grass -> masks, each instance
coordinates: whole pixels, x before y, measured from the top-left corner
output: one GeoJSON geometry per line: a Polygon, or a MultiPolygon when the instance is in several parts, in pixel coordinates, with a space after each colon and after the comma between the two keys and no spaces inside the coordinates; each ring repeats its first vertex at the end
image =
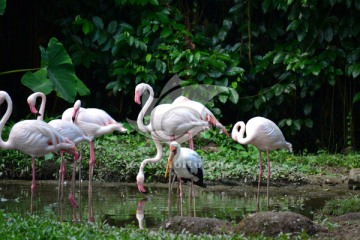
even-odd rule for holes
{"type": "Polygon", "coordinates": [[[319,215],[320,216],[338,216],[349,213],[355,212],[359,212],[360,210],[360,198],[355,195],[349,198],[342,198],[334,199],[327,201],[324,207],[320,210],[319,215]]]}
{"type": "Polygon", "coordinates": [[[112,227],[106,224],[93,224],[89,223],[81,224],[75,224],[68,222],[61,222],[48,218],[42,218],[38,216],[21,216],[18,214],[6,214],[0,211],[0,236],[4,239],[12,240],[13,239],[29,239],[33,240],[38,239],[54,240],[59,239],[94,239],[98,240],[105,239],[176,239],[180,240],[184,239],[203,239],[207,240],[218,239],[261,239],[308,239],[304,236],[292,237],[287,234],[281,234],[275,238],[261,236],[251,237],[245,237],[242,235],[237,234],[225,235],[212,235],[202,234],[198,235],[184,234],[174,234],[163,230],[155,231],[144,229],[139,229],[132,226],[121,228],[112,227]]]}
{"type": "MultiPolygon", "coordinates": [[[[95,143],[95,150],[97,161],[94,175],[95,179],[110,182],[134,182],[137,174],[140,163],[143,159],[156,156],[156,149],[152,140],[140,134],[134,132],[129,134],[115,134],[103,136],[97,139],[95,143]]],[[[205,171],[205,180],[218,180],[225,178],[239,180],[256,179],[258,172],[258,150],[252,146],[242,146],[224,135],[211,130],[195,138],[195,148],[203,160],[205,171]],[[207,146],[215,146],[212,150],[207,146]]],[[[316,153],[293,154],[283,150],[278,150],[270,152],[272,181],[285,181],[296,182],[301,180],[305,175],[322,174],[328,174],[328,168],[347,168],[360,167],[359,153],[352,153],[347,155],[339,154],[330,154],[325,151],[320,151],[316,153]]],[[[15,150],[0,150],[0,179],[31,179],[31,158],[15,150]]],[[[148,164],[145,169],[147,181],[167,181],[164,177],[165,169],[165,160],[168,154],[168,149],[164,146],[163,160],[155,164],[148,164]]],[[[55,179],[58,173],[58,167],[49,168],[49,163],[55,162],[59,167],[59,157],[50,154],[43,158],[39,158],[37,165],[38,172],[52,171],[40,175],[55,179]]],[[[83,144],[83,178],[87,177],[89,149],[87,144],[83,144]]],[[[70,175],[71,167],[67,167],[69,177],[70,175]]],[[[266,158],[263,163],[266,172],[266,158]]],[[[187,147],[187,142],[181,145],[187,147]]],[[[71,164],[70,156],[67,156],[71,164]]]]}
{"type": "MultiPolygon", "coordinates": [[[[112,227],[106,224],[76,224],[33,216],[21,216],[17,214],[5,214],[0,211],[0,235],[6,239],[140,239],[272,239],[262,236],[247,238],[241,235],[221,236],[202,235],[198,236],[179,234],[173,234],[163,231],[140,230],[132,226],[121,228],[112,227]]],[[[152,140],[140,134],[134,132],[126,135],[117,134],[107,135],[97,139],[95,145],[96,156],[95,179],[110,182],[134,182],[137,174],[140,163],[143,159],[156,156],[156,150],[152,140]]],[[[205,180],[219,180],[223,178],[242,180],[249,179],[256,179],[258,170],[258,150],[251,146],[242,146],[231,139],[209,130],[195,139],[195,149],[203,159],[205,171],[205,180]],[[210,149],[209,146],[216,146],[210,149]]],[[[301,180],[305,175],[320,174],[329,174],[329,168],[347,168],[360,167],[359,153],[351,153],[347,155],[337,154],[330,154],[325,151],[320,151],[316,153],[293,154],[283,150],[271,152],[272,181],[287,181],[296,182],[301,180]]],[[[0,149],[0,178],[7,179],[31,179],[31,161],[29,157],[15,150],[9,151],[0,149]]],[[[344,203],[343,199],[329,201],[320,214],[325,215],[338,215],[348,212],[359,211],[360,201],[357,196],[344,203]]],[[[146,181],[167,181],[164,177],[166,160],[169,150],[165,147],[162,161],[155,164],[148,164],[146,168],[146,181]]],[[[55,163],[56,165],[47,176],[56,176],[58,172],[59,158],[50,154],[44,158],[40,158],[37,162],[38,173],[44,171],[48,171],[48,163],[55,163]]],[[[89,149],[87,144],[83,144],[83,178],[87,178],[89,149]]],[[[282,234],[275,239],[290,239],[290,235],[282,234]]],[[[69,177],[70,175],[71,167],[67,167],[69,177]]],[[[266,160],[264,160],[264,171],[266,171],[266,160]]],[[[187,147],[187,143],[182,145],[187,147]]],[[[69,158],[69,163],[73,161],[69,158]]]]}

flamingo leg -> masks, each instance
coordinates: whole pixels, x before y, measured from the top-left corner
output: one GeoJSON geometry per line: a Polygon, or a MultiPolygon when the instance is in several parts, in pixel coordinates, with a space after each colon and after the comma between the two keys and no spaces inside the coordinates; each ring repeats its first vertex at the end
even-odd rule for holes
{"type": "Polygon", "coordinates": [[[73,194],[75,194],[75,181],[76,169],[76,165],[78,158],[75,154],[74,159],[73,168],[71,184],[71,189],[69,195],[69,200],[73,208],[73,222],[76,222],[76,210],[77,204],[73,194]]]}
{"type": "Polygon", "coordinates": [[[75,180],[76,170],[76,166],[78,158],[79,157],[74,156],[74,160],[73,167],[71,183],[71,189],[69,195],[69,199],[71,204],[74,209],[78,206],[77,205],[76,201],[74,197],[75,189],[75,180]]]}
{"type": "Polygon", "coordinates": [[[88,195],[89,201],[88,199],[89,205],[89,220],[90,222],[94,222],[93,206],[92,193],[93,174],[94,167],[95,163],[94,142],[93,139],[90,143],[90,152],[89,171],[89,182],[88,191],[88,195]]]}
{"type": "Polygon", "coordinates": [[[268,166],[266,167],[268,167],[267,180],[267,207],[269,207],[269,185],[271,172],[270,169],[270,161],[269,154],[269,150],[267,150],[267,162],[268,166]]]}
{"type": "Polygon", "coordinates": [[[32,176],[31,193],[31,201],[30,212],[32,215],[33,211],[33,205],[35,190],[36,186],[35,177],[35,157],[32,157],[32,176]]]}
{"type": "Polygon", "coordinates": [[[259,150],[259,171],[258,182],[257,197],[257,210],[259,210],[259,203],[260,189],[262,177],[262,171],[263,173],[262,166],[262,156],[260,148],[259,150]]]}
{"type": "Polygon", "coordinates": [[[60,151],[61,161],[60,169],[61,175],[61,201],[63,200],[64,184],[65,167],[65,165],[63,157],[64,152],[62,151],[60,151]]]}

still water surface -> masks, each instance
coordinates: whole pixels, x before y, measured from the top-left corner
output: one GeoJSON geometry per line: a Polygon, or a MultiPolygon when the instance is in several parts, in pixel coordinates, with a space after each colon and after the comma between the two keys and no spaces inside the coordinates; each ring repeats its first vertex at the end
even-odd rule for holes
{"type": "MultiPolygon", "coordinates": [[[[168,198],[168,190],[165,184],[150,185],[150,193],[146,195],[139,193],[135,184],[126,184],[110,183],[104,184],[98,183],[93,186],[93,207],[95,222],[105,222],[113,226],[122,227],[129,225],[134,225],[143,228],[157,229],[162,222],[166,221],[169,217],[178,215],[217,218],[229,221],[239,222],[246,214],[256,212],[256,187],[248,186],[210,186],[206,189],[196,188],[196,202],[189,202],[187,188],[184,188],[185,196],[182,201],[174,194],[169,209],[168,198]]],[[[315,211],[322,207],[326,200],[336,197],[343,197],[352,193],[344,187],[330,188],[315,186],[305,188],[297,187],[275,187],[270,189],[270,206],[266,207],[266,193],[260,193],[260,211],[273,210],[290,210],[312,218],[315,211]]],[[[67,198],[70,187],[68,183],[65,187],[64,198],[63,202],[58,200],[58,192],[57,181],[43,182],[39,181],[37,184],[35,197],[33,205],[34,214],[46,217],[50,217],[62,221],[73,221],[73,210],[67,198]]],[[[29,214],[31,201],[30,181],[0,181],[0,210],[6,212],[18,212],[24,215],[29,214]]],[[[87,187],[86,183],[80,189],[77,182],[75,197],[78,203],[78,207],[75,212],[77,221],[87,222],[89,208],[87,187]]]]}

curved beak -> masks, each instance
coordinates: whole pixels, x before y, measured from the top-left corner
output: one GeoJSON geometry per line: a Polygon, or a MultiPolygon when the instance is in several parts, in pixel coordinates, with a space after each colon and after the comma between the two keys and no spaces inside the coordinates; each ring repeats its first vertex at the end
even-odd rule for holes
{"type": "Polygon", "coordinates": [[[134,100],[136,103],[140,105],[141,103],[140,97],[140,93],[137,91],[135,91],[135,95],[134,100]]]}

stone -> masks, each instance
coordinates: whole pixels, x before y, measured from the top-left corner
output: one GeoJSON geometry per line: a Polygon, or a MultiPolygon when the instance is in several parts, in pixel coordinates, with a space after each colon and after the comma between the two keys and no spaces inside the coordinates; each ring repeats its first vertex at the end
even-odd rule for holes
{"type": "Polygon", "coordinates": [[[348,185],[349,189],[360,189],[360,168],[355,168],[350,170],[348,178],[348,185]]]}
{"type": "Polygon", "coordinates": [[[245,217],[238,225],[235,229],[235,233],[243,234],[247,236],[256,236],[261,234],[267,236],[275,237],[282,233],[290,233],[299,234],[303,232],[303,231],[310,235],[316,234],[319,230],[319,227],[313,222],[308,218],[300,214],[288,211],[280,212],[270,211],[266,211],[268,212],[263,212],[251,214],[245,217]]]}

